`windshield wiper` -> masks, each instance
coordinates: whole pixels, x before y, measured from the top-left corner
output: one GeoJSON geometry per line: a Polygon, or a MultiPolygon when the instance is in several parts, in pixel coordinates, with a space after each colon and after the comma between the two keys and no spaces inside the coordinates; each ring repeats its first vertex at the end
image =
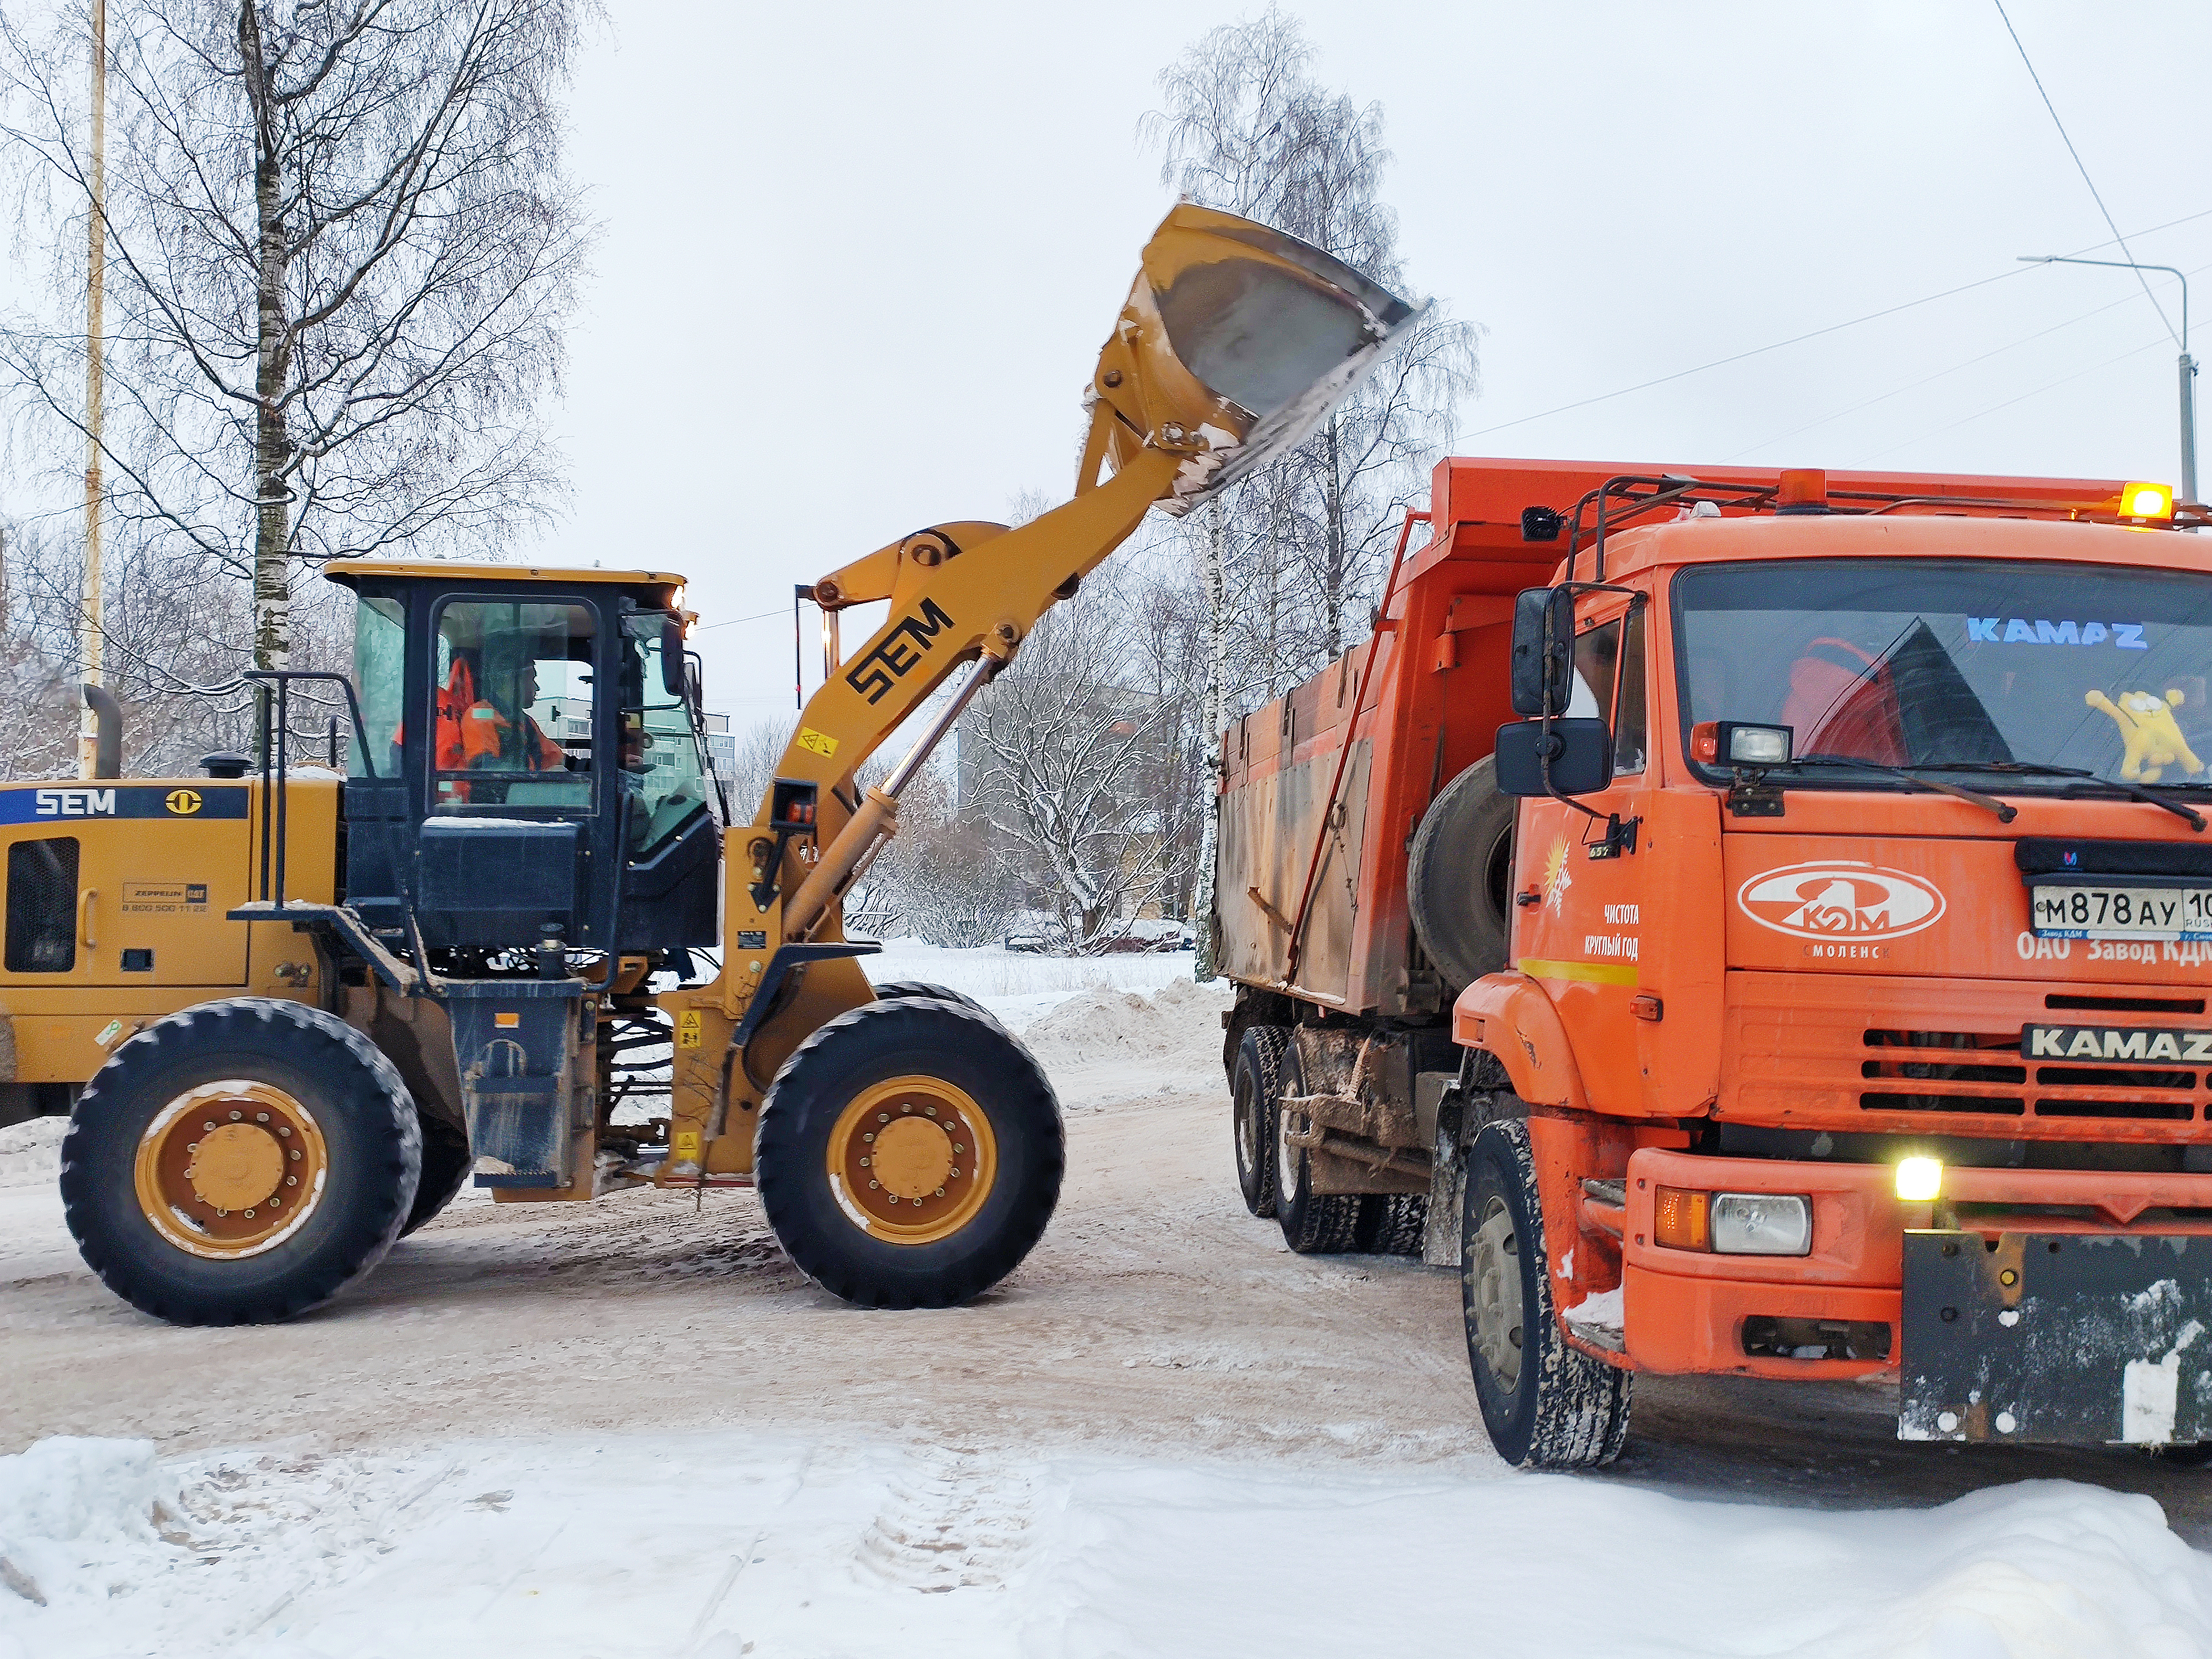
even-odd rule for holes
{"type": "Polygon", "coordinates": [[[1914,769],[1839,755],[1814,754],[1794,757],[1788,764],[1852,768],[1894,777],[1922,791],[1945,794],[1991,811],[2003,823],[2009,823],[2017,817],[2017,809],[1994,797],[1939,780],[1920,777],[1914,769]]]}
{"type": "Polygon", "coordinates": [[[1976,762],[1919,763],[1926,768],[1982,774],[2008,774],[2022,776],[2042,776],[2085,780],[2171,812],[2189,823],[2193,830],[2202,832],[2208,823],[2204,817],[2182,803],[2154,793],[2151,787],[2121,780],[2111,779],[2092,770],[2036,763],[1976,762]]]}

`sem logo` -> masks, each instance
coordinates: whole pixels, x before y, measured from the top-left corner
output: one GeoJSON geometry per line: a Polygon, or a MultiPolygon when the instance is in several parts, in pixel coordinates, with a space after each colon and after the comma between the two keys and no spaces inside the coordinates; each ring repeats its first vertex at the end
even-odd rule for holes
{"type": "Polygon", "coordinates": [[[179,788],[168,793],[165,799],[165,805],[171,814],[187,815],[199,812],[204,799],[198,792],[187,788],[179,788]]]}
{"type": "Polygon", "coordinates": [[[1817,939],[1845,939],[1862,940],[1902,937],[1929,927],[1945,913],[1947,901],[1935,886],[1918,877],[1859,862],[1838,860],[1784,866],[1750,878],[1738,891],[1738,907],[1759,925],[1790,936],[1817,939]]]}
{"type": "Polygon", "coordinates": [[[116,815],[116,789],[56,788],[36,791],[35,807],[38,817],[112,817],[116,815]]]}
{"type": "Polygon", "coordinates": [[[902,618],[890,628],[882,643],[860,659],[845,675],[848,685],[873,706],[892,688],[896,678],[903,678],[932,648],[935,636],[953,621],[933,599],[925,599],[917,612],[902,618]]]}

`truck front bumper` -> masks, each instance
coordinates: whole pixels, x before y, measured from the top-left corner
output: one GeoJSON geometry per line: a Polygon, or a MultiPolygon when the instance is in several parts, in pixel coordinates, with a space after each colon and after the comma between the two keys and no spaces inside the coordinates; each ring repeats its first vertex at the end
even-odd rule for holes
{"type": "Polygon", "coordinates": [[[1901,1436],[1916,1438],[2166,1442],[2212,1437],[2212,1176],[1947,1168],[1942,1199],[1931,1203],[1899,1200],[1891,1166],[1709,1158],[1647,1147],[1629,1160],[1623,1243],[1625,1338],[1628,1358],[1638,1370],[1820,1379],[1902,1369],[1901,1436]],[[1807,1194],[1813,1202],[1813,1249],[1802,1257],[1721,1255],[1654,1244],[1655,1191],[1662,1185],[1694,1190],[1807,1194]],[[1776,1329],[1809,1335],[1802,1346],[1773,1340],[1776,1329]]]}

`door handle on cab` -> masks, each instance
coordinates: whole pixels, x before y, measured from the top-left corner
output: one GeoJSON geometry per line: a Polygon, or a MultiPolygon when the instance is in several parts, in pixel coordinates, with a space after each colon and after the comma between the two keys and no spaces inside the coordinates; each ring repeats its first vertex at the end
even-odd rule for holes
{"type": "Polygon", "coordinates": [[[1515,902],[1517,906],[1526,907],[1540,903],[1542,900],[1541,889],[1533,887],[1516,895],[1515,902]]]}
{"type": "Polygon", "coordinates": [[[79,905],[80,918],[79,931],[82,945],[88,951],[95,948],[94,926],[97,889],[87,888],[81,893],[79,905]]]}

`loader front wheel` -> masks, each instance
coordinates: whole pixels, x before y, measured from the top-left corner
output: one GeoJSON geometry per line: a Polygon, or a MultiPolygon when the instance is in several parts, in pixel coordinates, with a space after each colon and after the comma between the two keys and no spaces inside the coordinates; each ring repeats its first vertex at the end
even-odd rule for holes
{"type": "Polygon", "coordinates": [[[324,1012],[285,1000],[233,998],[163,1018],[121,1045],[80,1095],[64,1144],[60,1184],[67,1222],[86,1261],[109,1288],[142,1310],[179,1325],[282,1322],[327,1301],[383,1257],[408,1218],[419,1185],[422,1143],[415,1105],[392,1064],[360,1033],[324,1012]]]}
{"type": "Polygon", "coordinates": [[[860,1006],[825,1024],[785,1062],[763,1104],[755,1147],[757,1184],[770,1224],[795,1264],[826,1289],[857,1305],[898,1309],[951,1306],[981,1294],[1011,1273],[1040,1237],[1056,1203],[1066,1158],[1058,1105],[1048,1082],[1028,1050],[987,1014],[953,1002],[901,998],[860,1006]]]}
{"type": "Polygon", "coordinates": [[[420,1116],[422,1143],[421,1173],[416,1194],[399,1237],[404,1239],[434,1219],[457,1197],[471,1176],[476,1162],[465,1134],[440,1120],[420,1116]]]}
{"type": "Polygon", "coordinates": [[[1463,1313],[1471,1369],[1484,1424],[1496,1452],[1508,1463],[1531,1468],[1573,1468],[1611,1462],[1625,1443],[1632,1395],[1632,1376],[1566,1345],[1556,1322],[1535,1170],[1526,1123],[1505,1119],[1483,1127],[1469,1152],[1462,1252],[1463,1313]]]}

